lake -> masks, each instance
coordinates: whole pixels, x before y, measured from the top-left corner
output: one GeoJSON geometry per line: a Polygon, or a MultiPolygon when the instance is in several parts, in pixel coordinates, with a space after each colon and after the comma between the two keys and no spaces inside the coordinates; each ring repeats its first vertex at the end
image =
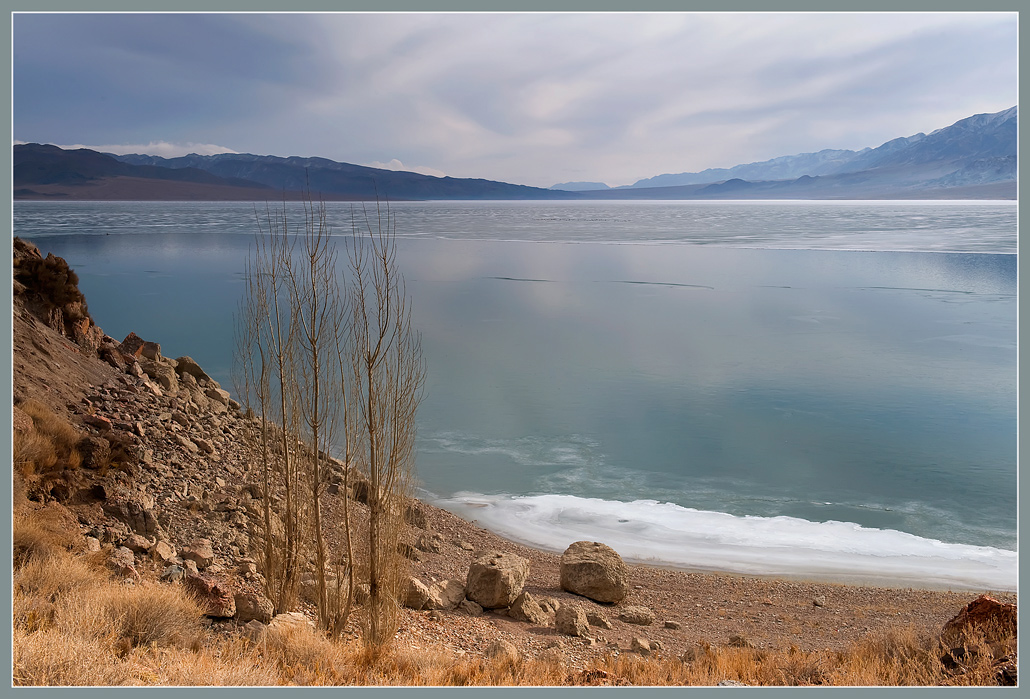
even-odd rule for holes
{"type": "MultiPolygon", "coordinates": [[[[418,417],[417,472],[426,498],[507,537],[557,552],[579,539],[603,540],[628,558],[696,569],[933,586],[1016,589],[1016,206],[1005,202],[407,202],[394,204],[401,261],[428,365],[426,397],[418,417]]],[[[232,316],[241,293],[243,264],[261,212],[246,203],[15,202],[13,232],[66,259],[76,269],[96,323],[119,340],[131,331],[162,344],[166,356],[190,355],[231,390],[232,316]]],[[[339,235],[350,235],[351,205],[329,203],[330,221],[339,235]]]]}

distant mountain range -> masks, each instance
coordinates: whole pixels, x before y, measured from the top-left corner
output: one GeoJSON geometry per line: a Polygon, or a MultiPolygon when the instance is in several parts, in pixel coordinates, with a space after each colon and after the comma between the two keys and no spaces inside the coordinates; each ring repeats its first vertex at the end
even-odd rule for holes
{"type": "Polygon", "coordinates": [[[239,200],[298,199],[308,187],[315,196],[330,200],[370,200],[380,196],[394,200],[416,199],[569,199],[568,193],[480,179],[438,177],[359,166],[320,158],[261,156],[248,154],[192,155],[169,159],[148,155],[112,155],[86,149],[66,150],[50,145],[25,144],[14,146],[14,199],[197,200],[239,200]]]}
{"type": "Polygon", "coordinates": [[[604,185],[592,188],[589,183],[565,183],[552,188],[578,192],[589,191],[598,198],[637,198],[624,190],[646,190],[645,196],[659,198],[702,198],[728,196],[747,198],[838,198],[852,196],[856,198],[951,195],[1016,197],[1018,109],[1013,107],[997,113],[975,115],[933,132],[894,139],[878,147],[860,150],[825,150],[699,172],[660,175],[638,181],[631,185],[609,189],[604,185]]]}
{"type": "Polygon", "coordinates": [[[14,145],[14,199],[194,200],[263,200],[300,197],[305,189],[326,200],[370,200],[378,196],[395,200],[637,199],[851,199],[942,198],[1016,198],[1017,156],[1017,107],[999,113],[975,115],[933,132],[895,139],[880,146],[859,151],[827,150],[694,173],[664,174],[612,189],[600,182],[569,182],[546,189],[480,179],[440,177],[366,167],[319,158],[263,156],[247,154],[191,155],[170,159],[149,155],[111,155],[86,149],[66,150],[52,145],[26,144],[14,145]]]}

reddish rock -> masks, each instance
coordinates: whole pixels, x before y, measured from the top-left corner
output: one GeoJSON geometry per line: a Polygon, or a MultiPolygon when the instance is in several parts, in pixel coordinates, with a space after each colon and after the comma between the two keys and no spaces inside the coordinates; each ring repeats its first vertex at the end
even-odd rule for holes
{"type": "Polygon", "coordinates": [[[120,348],[122,352],[135,358],[138,360],[143,354],[143,348],[145,341],[133,332],[130,332],[120,344],[120,348]]]}
{"type": "Polygon", "coordinates": [[[963,630],[979,628],[984,631],[989,631],[998,636],[1015,636],[1017,632],[1017,605],[1009,603],[1003,603],[987,595],[981,595],[965,607],[953,618],[946,623],[942,630],[942,636],[959,635],[963,630]]]}
{"type": "Polygon", "coordinates": [[[158,541],[148,550],[151,557],[156,561],[167,563],[171,563],[176,556],[176,552],[173,546],[164,541],[158,541]]]}
{"type": "Polygon", "coordinates": [[[154,542],[147,539],[147,538],[135,533],[130,533],[123,545],[135,554],[148,553],[154,542]]]}
{"type": "Polygon", "coordinates": [[[89,318],[83,318],[79,320],[71,323],[71,339],[90,355],[97,355],[103,338],[103,333],[98,327],[93,324],[89,318]]]}
{"type": "Polygon", "coordinates": [[[112,428],[112,424],[109,419],[101,416],[87,415],[83,417],[83,422],[88,425],[98,429],[102,432],[108,431],[112,428]]]}
{"type": "Polygon", "coordinates": [[[225,618],[234,616],[236,612],[235,596],[227,582],[207,576],[190,574],[183,579],[183,584],[186,590],[196,598],[205,610],[205,614],[210,617],[225,618]]]}

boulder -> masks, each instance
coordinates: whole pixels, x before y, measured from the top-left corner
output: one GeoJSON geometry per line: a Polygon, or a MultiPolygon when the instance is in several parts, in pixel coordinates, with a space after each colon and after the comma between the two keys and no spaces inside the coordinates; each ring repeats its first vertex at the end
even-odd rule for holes
{"type": "Polygon", "coordinates": [[[439,533],[431,532],[424,532],[416,539],[415,547],[424,552],[435,553],[441,553],[443,544],[443,538],[439,533]]]}
{"type": "Polygon", "coordinates": [[[95,428],[96,429],[101,432],[107,432],[113,427],[110,419],[102,416],[92,415],[85,415],[82,419],[85,424],[95,428]]]}
{"type": "Polygon", "coordinates": [[[76,449],[80,454],[82,458],[81,463],[82,467],[95,470],[105,467],[110,463],[111,451],[110,443],[105,438],[87,434],[80,439],[76,444],[76,449]]]}
{"type": "Polygon", "coordinates": [[[509,641],[503,639],[499,639],[489,646],[486,651],[487,658],[496,659],[502,663],[513,664],[519,660],[520,654],[516,646],[509,641]]]}
{"type": "Polygon", "coordinates": [[[205,567],[211,565],[214,559],[214,553],[210,539],[203,539],[194,540],[188,548],[184,549],[181,555],[185,559],[194,561],[200,567],[205,567]]]}
{"type": "Polygon", "coordinates": [[[213,387],[205,389],[204,394],[207,398],[224,406],[228,406],[230,396],[229,392],[222,389],[213,387]]]}
{"type": "Polygon", "coordinates": [[[213,384],[214,383],[210,376],[200,367],[195,360],[188,356],[183,356],[175,359],[176,365],[175,370],[179,375],[188,374],[194,377],[198,382],[205,381],[213,384]]]}
{"type": "Polygon", "coordinates": [[[459,603],[458,607],[469,615],[469,616],[478,617],[483,615],[484,611],[483,607],[476,603],[468,599],[464,599],[459,603]]]}
{"type": "Polygon", "coordinates": [[[156,343],[157,342],[145,341],[142,347],[142,355],[147,359],[158,362],[166,362],[171,363],[172,368],[174,369],[174,360],[166,360],[162,357],[160,344],[156,343]]]}
{"type": "Polygon", "coordinates": [[[121,372],[126,373],[130,364],[129,359],[120,350],[117,346],[106,345],[102,345],[98,353],[100,358],[116,369],[121,372]]]}
{"type": "Polygon", "coordinates": [[[126,537],[129,529],[146,537],[153,537],[161,533],[160,525],[153,510],[152,498],[137,494],[127,498],[119,497],[105,501],[102,506],[104,512],[110,516],[120,521],[126,528],[126,537]]]}
{"type": "Polygon", "coordinates": [[[450,610],[456,608],[465,597],[466,593],[465,585],[459,580],[452,580],[433,583],[428,590],[428,599],[424,608],[432,610],[450,610]]]}
{"type": "Polygon", "coordinates": [[[171,392],[177,392],[179,388],[179,384],[176,372],[173,367],[165,363],[143,358],[139,363],[144,372],[149,378],[154,380],[163,390],[171,392]]]}
{"type": "Polygon", "coordinates": [[[237,621],[246,622],[253,620],[266,624],[270,622],[274,614],[274,608],[272,602],[262,594],[255,592],[239,592],[234,595],[237,621]]]}
{"type": "Polygon", "coordinates": [[[89,318],[82,318],[78,320],[70,323],[70,331],[72,340],[82,348],[88,355],[97,355],[101,345],[103,337],[103,333],[101,329],[92,323],[89,318]]]}
{"type": "Polygon", "coordinates": [[[529,561],[515,554],[489,551],[475,555],[469,569],[466,586],[466,596],[488,609],[507,607],[522,593],[522,589],[529,572],[529,561]]]}
{"type": "Polygon", "coordinates": [[[136,533],[131,533],[126,538],[122,545],[129,549],[135,554],[140,553],[148,553],[154,542],[136,533]]]}
{"type": "Polygon", "coordinates": [[[653,611],[646,607],[640,606],[628,606],[620,610],[618,617],[622,622],[638,625],[650,625],[654,623],[655,619],[655,615],[653,611]]]}
{"type": "Polygon", "coordinates": [[[509,607],[508,616],[514,619],[539,626],[548,626],[550,622],[550,616],[529,592],[522,592],[509,607]]]}
{"type": "Polygon", "coordinates": [[[173,546],[164,541],[158,541],[149,549],[149,553],[153,560],[166,563],[171,563],[176,556],[176,552],[173,546]]]}
{"type": "Polygon", "coordinates": [[[985,594],[980,596],[968,604],[954,617],[945,624],[942,630],[942,637],[954,638],[960,635],[963,631],[977,629],[986,632],[992,637],[1003,638],[1007,636],[1015,636],[1017,632],[1017,608],[1015,604],[1003,603],[985,594]]]}
{"type": "Polygon", "coordinates": [[[189,574],[182,580],[186,590],[196,598],[209,617],[222,618],[233,617],[236,612],[235,597],[227,582],[209,576],[194,574],[189,574]]]}
{"type": "Polygon", "coordinates": [[[257,620],[252,620],[243,625],[241,631],[243,636],[253,643],[261,643],[264,639],[267,632],[267,625],[257,620]]]}
{"type": "Polygon", "coordinates": [[[119,347],[120,351],[124,354],[138,359],[143,356],[143,346],[146,342],[133,332],[130,332],[121,343],[119,347]]]}
{"type": "Polygon", "coordinates": [[[411,609],[420,610],[426,607],[430,597],[429,589],[426,585],[416,578],[410,576],[403,597],[403,606],[411,609]]]}
{"type": "Polygon", "coordinates": [[[634,637],[631,642],[629,651],[638,653],[643,656],[649,656],[652,650],[651,643],[646,639],[642,637],[634,637]]]}
{"type": "Polygon", "coordinates": [[[114,549],[109,556],[108,563],[109,567],[121,576],[136,578],[138,574],[135,568],[135,560],[133,552],[124,546],[121,546],[114,549]]]}
{"type": "Polygon", "coordinates": [[[628,568],[617,552],[606,545],[598,542],[578,541],[569,546],[560,558],[560,584],[562,589],[602,603],[615,603],[624,599],[629,591],[628,568]]]}
{"type": "Polygon", "coordinates": [[[599,612],[588,612],[587,617],[588,623],[592,626],[594,626],[608,630],[612,629],[612,624],[605,615],[599,612]]]}
{"type": "Polygon", "coordinates": [[[558,633],[565,635],[576,637],[583,637],[587,635],[589,627],[585,611],[577,605],[571,604],[565,604],[556,612],[555,619],[555,627],[558,633]]]}

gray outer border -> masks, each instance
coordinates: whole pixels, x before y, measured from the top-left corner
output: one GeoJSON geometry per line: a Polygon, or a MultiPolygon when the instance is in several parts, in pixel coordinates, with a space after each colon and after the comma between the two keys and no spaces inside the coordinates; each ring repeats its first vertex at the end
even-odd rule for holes
{"type": "MultiPolygon", "coordinates": [[[[371,12],[433,12],[546,11],[569,12],[651,11],[660,12],[808,12],[853,11],[869,12],[944,11],[1017,12],[1026,5],[1018,0],[991,0],[975,4],[958,0],[867,0],[861,3],[840,1],[794,0],[766,3],[756,0],[686,0],[639,0],[630,7],[621,0],[521,0],[517,3],[510,0],[434,0],[425,4],[414,0],[307,0],[289,4],[278,0],[180,0],[174,3],[154,0],[95,0],[89,3],[62,0],[3,0],[3,7],[9,14],[4,65],[10,81],[12,74],[12,28],[14,12],[120,11],[245,12],[333,12],[348,11],[371,12]]],[[[308,692],[338,691],[350,696],[398,696],[416,692],[433,697],[450,697],[452,688],[368,688],[320,689],[306,688],[308,692]]],[[[738,695],[748,689],[689,688],[593,688],[599,691],[632,697],[688,691],[705,695],[721,692],[720,696],[738,695]]],[[[148,688],[144,692],[188,692],[201,696],[243,696],[247,693],[283,692],[286,688],[216,688],[182,689],[148,688]]],[[[510,695],[543,692],[548,696],[586,690],[550,688],[470,688],[463,691],[510,695]]],[[[883,691],[894,693],[919,692],[919,688],[826,688],[838,695],[868,697],[883,691]]],[[[13,367],[11,322],[2,327],[2,354],[8,367],[13,367]]],[[[1017,325],[1020,339],[1030,313],[1026,310],[1020,284],[1017,325]]],[[[9,134],[13,134],[12,113],[13,86],[8,85],[6,118],[9,134]]],[[[1,177],[10,193],[12,176],[11,150],[1,177]]],[[[9,426],[12,419],[11,403],[0,400],[0,415],[9,426]]],[[[85,687],[74,692],[96,698],[111,690],[85,687]]],[[[6,221],[12,221],[13,205],[11,197],[4,198],[2,213],[6,221]]],[[[52,693],[73,691],[68,689],[16,688],[16,692],[52,693]]],[[[0,484],[6,503],[11,501],[11,480],[5,476],[0,484]]],[[[11,431],[6,430],[3,442],[7,463],[11,463],[11,431]]],[[[1029,149],[1021,127],[1019,161],[1022,165],[1029,149]]],[[[762,688],[763,692],[785,696],[798,688],[762,688]]],[[[3,373],[3,385],[8,395],[13,394],[11,371],[3,373]]],[[[13,302],[11,283],[2,290],[9,308],[13,302]]],[[[1029,62],[1020,36],[1020,69],[1029,62]]],[[[10,518],[3,519],[4,540],[10,541],[10,518]]],[[[1023,452],[1023,430],[1020,422],[1017,465],[1023,452]]],[[[1019,365],[1029,351],[1020,340],[1018,352],[1019,365]]],[[[11,637],[6,635],[3,646],[8,659],[11,655],[11,637]]],[[[969,694],[996,691],[989,688],[965,689],[969,694]]],[[[10,580],[11,558],[4,557],[4,567],[10,580]]],[[[1023,84],[1030,70],[1020,70],[1020,88],[1023,84]]],[[[5,599],[10,609],[11,588],[5,588],[5,599]]],[[[1023,500],[1024,483],[1019,483],[1019,501],[1023,500]]],[[[1022,540],[1025,526],[1020,518],[1019,535],[1022,540]]],[[[1021,580],[1025,579],[1023,561],[1020,565],[1021,580]]],[[[1021,397],[1022,380],[1017,394],[1021,397]]]]}

